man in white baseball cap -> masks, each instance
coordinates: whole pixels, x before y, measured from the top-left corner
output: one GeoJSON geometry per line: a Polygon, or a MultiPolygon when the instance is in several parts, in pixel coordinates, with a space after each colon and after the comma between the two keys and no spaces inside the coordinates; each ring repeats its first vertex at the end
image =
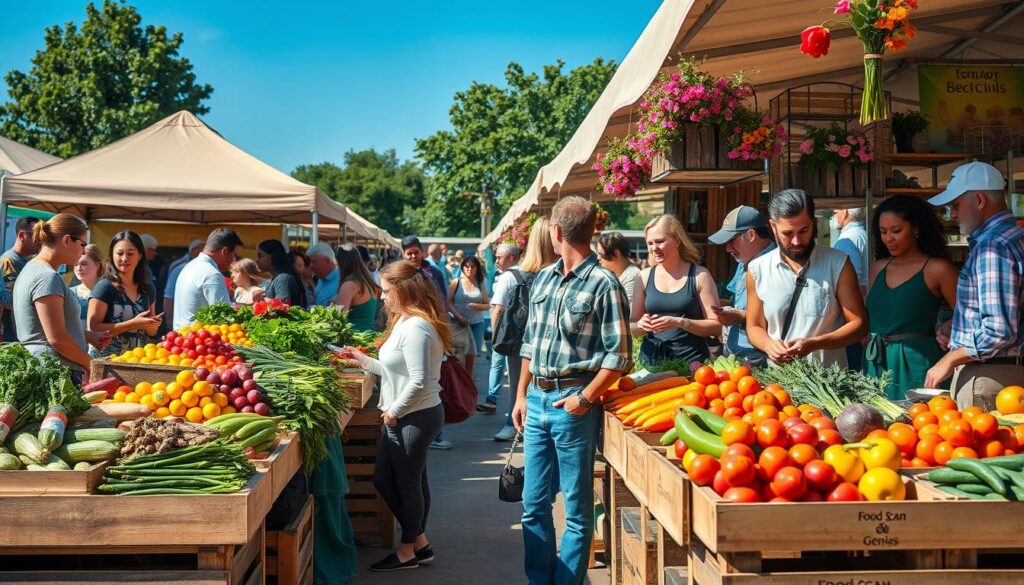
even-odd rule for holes
{"type": "MultiPolygon", "coordinates": [[[[953,375],[952,394],[961,410],[976,405],[988,411],[995,409],[995,397],[1003,387],[1024,384],[1024,307],[1024,232],[1007,208],[1004,179],[997,169],[983,162],[971,162],[955,169],[946,189],[928,201],[934,205],[948,206],[951,217],[958,222],[961,234],[967,236],[970,252],[959,276],[953,320],[948,339],[948,352],[927,373],[924,385],[934,388],[953,375]]],[[[939,331],[939,344],[946,344],[946,335],[939,331]]]]}

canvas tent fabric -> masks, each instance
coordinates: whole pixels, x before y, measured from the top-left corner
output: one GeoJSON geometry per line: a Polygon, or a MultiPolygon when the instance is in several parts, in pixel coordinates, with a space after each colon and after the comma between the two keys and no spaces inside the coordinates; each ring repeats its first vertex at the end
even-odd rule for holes
{"type": "Polygon", "coordinates": [[[103,147],[37,170],[5,178],[1,202],[53,212],[70,212],[87,219],[138,219],[211,223],[251,222],[306,223],[316,211],[320,222],[347,223],[348,209],[329,198],[314,186],[304,184],[264,163],[233,145],[188,111],[180,111],[135,134],[103,147]]]}
{"type": "Polygon", "coordinates": [[[13,175],[24,173],[59,162],[60,158],[9,139],[0,136],[0,175],[5,173],[13,175]]]}

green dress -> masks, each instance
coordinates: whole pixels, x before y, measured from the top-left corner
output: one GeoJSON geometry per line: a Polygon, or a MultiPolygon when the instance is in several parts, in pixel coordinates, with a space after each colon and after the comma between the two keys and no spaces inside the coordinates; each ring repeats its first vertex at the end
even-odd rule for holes
{"type": "Polygon", "coordinates": [[[353,330],[360,332],[371,332],[376,330],[376,319],[378,299],[372,297],[362,304],[350,306],[348,313],[348,320],[353,330]]]}
{"type": "Polygon", "coordinates": [[[943,300],[936,297],[928,287],[924,277],[924,267],[908,280],[894,288],[890,288],[886,281],[887,266],[880,271],[866,299],[870,325],[869,341],[865,350],[864,371],[870,375],[879,376],[886,370],[892,371],[892,379],[887,391],[888,398],[895,400],[903,400],[907,390],[922,387],[926,373],[944,355],[936,340],[934,330],[943,300]]]}

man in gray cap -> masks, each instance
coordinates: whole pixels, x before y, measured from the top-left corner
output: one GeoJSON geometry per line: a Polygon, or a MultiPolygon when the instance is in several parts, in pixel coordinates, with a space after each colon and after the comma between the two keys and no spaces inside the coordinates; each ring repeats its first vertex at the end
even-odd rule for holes
{"type": "MultiPolygon", "coordinates": [[[[957,220],[961,234],[967,236],[970,251],[959,276],[952,324],[948,339],[948,352],[927,373],[924,385],[935,388],[952,375],[951,391],[959,407],[979,406],[993,411],[996,394],[1006,386],[1024,385],[1024,291],[1024,232],[1007,208],[1004,179],[996,168],[981,162],[971,162],[955,169],[946,189],[928,201],[934,205],[949,207],[951,217],[957,220]]],[[[940,331],[939,340],[943,346],[947,337],[940,331]]]]}
{"type": "Polygon", "coordinates": [[[738,263],[735,275],[726,288],[734,295],[733,307],[712,306],[716,319],[726,328],[725,355],[736,355],[737,359],[757,365],[764,365],[767,361],[766,354],[751,344],[746,334],[746,308],[747,304],[746,281],[747,266],[752,260],[773,250],[776,246],[770,229],[761,215],[756,209],[748,206],[741,206],[732,210],[726,217],[720,230],[708,237],[709,242],[718,245],[724,245],[726,250],[738,263]]]}

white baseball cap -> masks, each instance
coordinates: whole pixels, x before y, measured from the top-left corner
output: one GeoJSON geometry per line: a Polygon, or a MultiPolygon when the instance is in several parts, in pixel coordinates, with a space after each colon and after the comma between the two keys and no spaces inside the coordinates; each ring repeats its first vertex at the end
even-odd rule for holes
{"type": "Polygon", "coordinates": [[[992,166],[983,162],[976,161],[959,166],[955,169],[945,190],[928,200],[932,205],[938,206],[947,205],[965,193],[972,191],[1000,191],[1005,189],[1006,183],[1000,172],[992,166]]]}

